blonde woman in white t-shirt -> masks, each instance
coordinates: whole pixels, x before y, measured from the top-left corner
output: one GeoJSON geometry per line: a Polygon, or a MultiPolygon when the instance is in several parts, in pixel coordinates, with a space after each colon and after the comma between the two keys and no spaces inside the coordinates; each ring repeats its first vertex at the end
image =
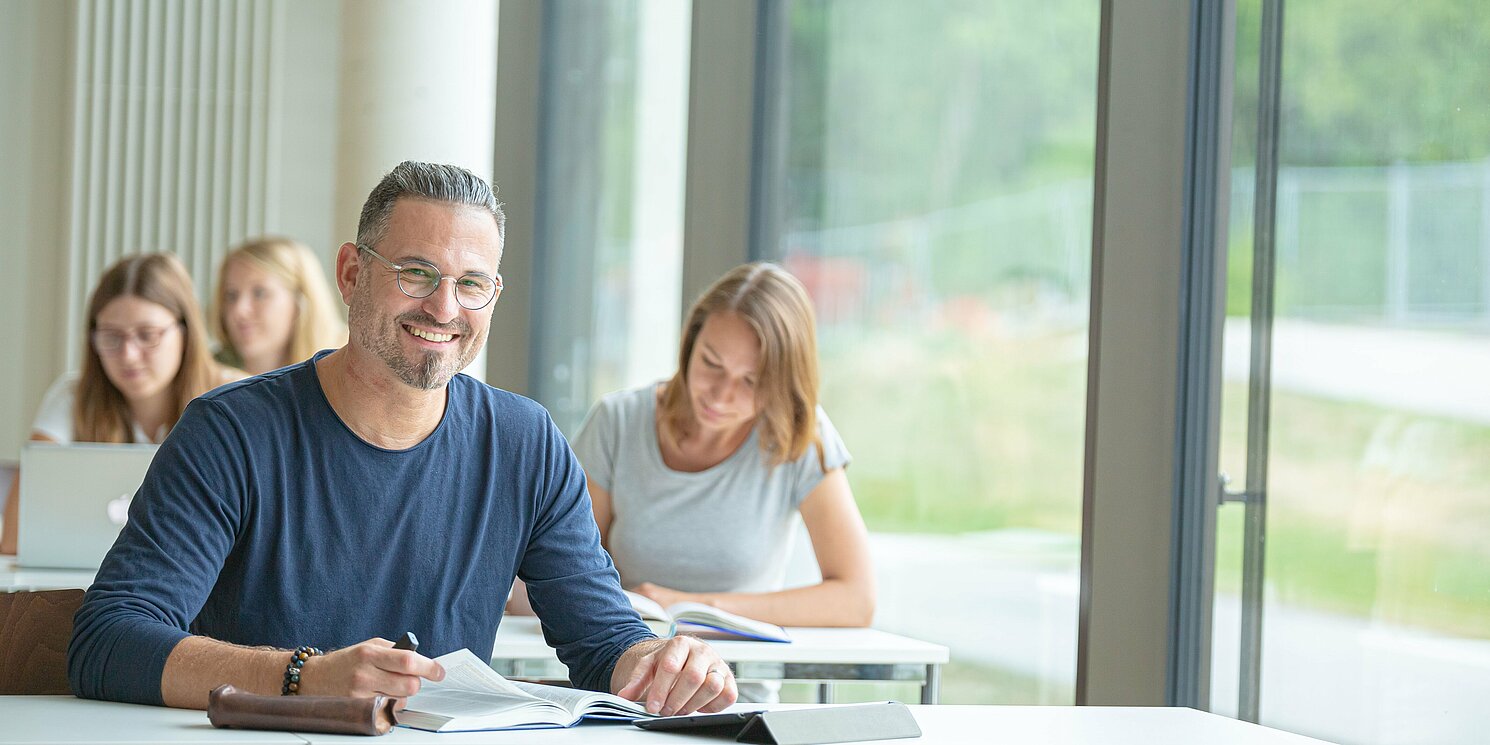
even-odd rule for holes
{"type": "MultiPolygon", "coordinates": [[[[56,442],[145,443],[162,441],[192,398],[214,387],[244,377],[240,371],[217,364],[210,356],[204,325],[189,275],[179,259],[168,253],[155,253],[125,257],[105,271],[89,300],[82,370],[62,376],[47,392],[33,425],[31,440],[56,442]]],[[[15,475],[0,537],[0,553],[15,553],[18,532],[19,474],[15,475]]]]}

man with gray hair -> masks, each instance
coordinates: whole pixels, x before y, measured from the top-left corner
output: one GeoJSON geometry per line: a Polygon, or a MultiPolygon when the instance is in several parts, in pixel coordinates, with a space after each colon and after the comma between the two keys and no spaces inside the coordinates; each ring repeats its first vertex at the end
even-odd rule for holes
{"type": "Polygon", "coordinates": [[[667,714],[721,710],[737,697],[733,676],[710,646],[690,637],[657,640],[629,607],[594,523],[582,468],[545,411],[535,403],[458,374],[483,346],[498,295],[505,218],[487,183],[463,168],[405,161],[374,187],[361,213],[356,240],[339,247],[336,282],[350,311],[347,346],[209,393],[192,402],[159,451],[130,509],[129,519],[77,614],[68,656],[71,687],[79,696],[204,709],[209,691],[223,682],[257,693],[408,697],[445,673],[435,661],[388,642],[406,630],[416,633],[430,657],[463,648],[488,658],[513,578],[521,575],[546,632],[577,686],[646,700],[649,711],[667,714]]]}

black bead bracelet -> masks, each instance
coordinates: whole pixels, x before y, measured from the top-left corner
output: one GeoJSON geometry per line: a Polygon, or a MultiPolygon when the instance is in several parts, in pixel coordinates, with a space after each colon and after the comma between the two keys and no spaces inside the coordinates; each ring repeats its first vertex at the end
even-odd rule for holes
{"type": "Polygon", "coordinates": [[[317,647],[302,645],[293,652],[291,659],[285,668],[282,690],[282,695],[298,695],[299,691],[301,672],[304,662],[312,656],[319,656],[324,653],[317,647]]]}

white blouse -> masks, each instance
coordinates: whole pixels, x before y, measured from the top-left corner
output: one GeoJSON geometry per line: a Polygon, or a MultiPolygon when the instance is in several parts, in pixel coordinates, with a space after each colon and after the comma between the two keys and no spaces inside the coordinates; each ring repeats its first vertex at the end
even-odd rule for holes
{"type": "MultiPolygon", "coordinates": [[[[80,376],[78,372],[70,372],[61,376],[48,390],[44,396],[32,426],[33,433],[43,435],[59,443],[72,443],[75,439],[75,432],[73,424],[73,412],[76,399],[77,384],[80,376]]],[[[137,422],[131,421],[133,442],[148,443],[162,441],[166,433],[163,427],[159,439],[148,437],[137,422]]]]}

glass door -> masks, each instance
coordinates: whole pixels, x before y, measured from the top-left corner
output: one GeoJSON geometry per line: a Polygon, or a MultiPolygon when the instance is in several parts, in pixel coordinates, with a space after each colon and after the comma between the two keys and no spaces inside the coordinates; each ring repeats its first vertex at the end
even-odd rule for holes
{"type": "Polygon", "coordinates": [[[683,193],[692,5],[685,0],[580,0],[545,4],[540,149],[534,255],[537,283],[534,308],[532,386],[563,432],[574,436],[590,407],[604,394],[669,377],[675,367],[681,312],[683,193]]]}
{"type": "Polygon", "coordinates": [[[1236,93],[1221,462],[1232,483],[1219,514],[1211,702],[1213,710],[1324,739],[1353,744],[1482,742],[1490,715],[1490,514],[1490,109],[1483,92],[1490,86],[1490,19],[1476,3],[1393,2],[1237,0],[1236,93]]]}

